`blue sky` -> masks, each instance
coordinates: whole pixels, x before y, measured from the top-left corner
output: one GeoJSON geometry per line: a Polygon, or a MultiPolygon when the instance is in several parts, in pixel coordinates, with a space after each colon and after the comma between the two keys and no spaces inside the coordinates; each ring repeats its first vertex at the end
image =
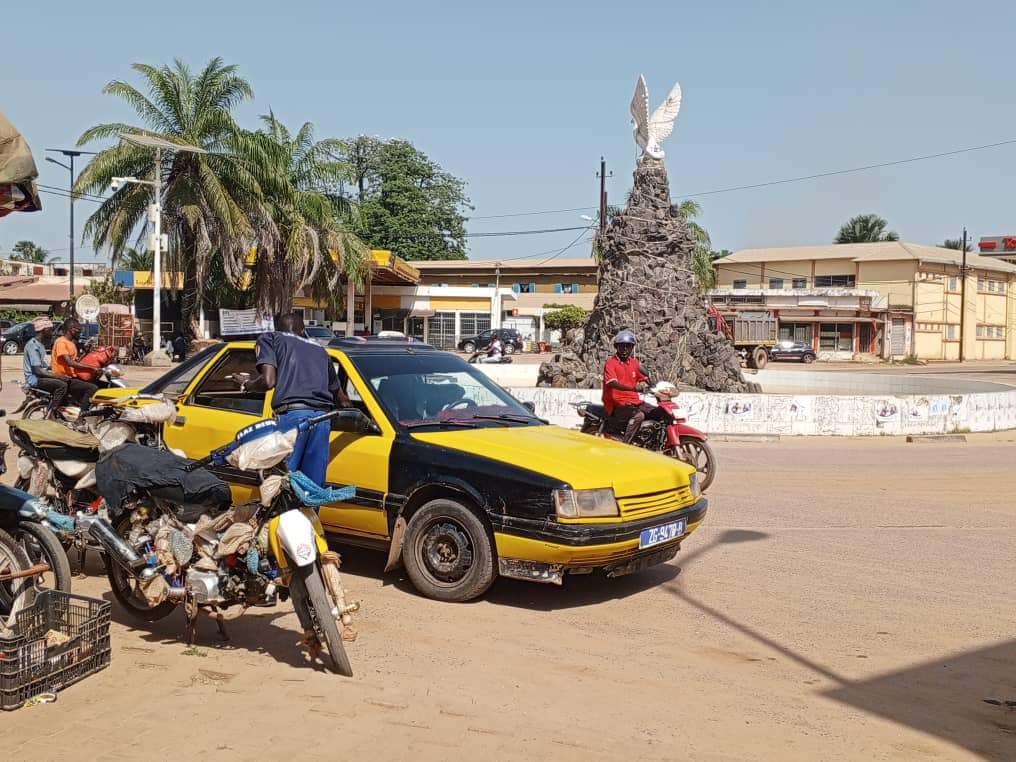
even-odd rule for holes
{"type": "MultiPolygon", "coordinates": [[[[163,63],[179,56],[197,68],[214,55],[236,64],[255,89],[255,100],[239,108],[240,121],[250,127],[269,108],[290,125],[313,121],[320,137],[368,134],[408,139],[465,182],[475,208],[469,232],[583,226],[579,212],[487,219],[495,215],[596,205],[598,157],[604,155],[613,174],[608,186],[611,202],[620,203],[630,185],[635,156],[627,107],[639,72],[646,75],[653,107],[680,80],[685,96],[674,134],[665,146],[673,196],[863,165],[1016,138],[1016,47],[1008,38],[1016,23],[1016,4],[1004,2],[739,2],[626,4],[594,2],[431,3],[263,2],[86,3],[51,0],[45,3],[8,3],[2,15],[7,46],[0,78],[0,107],[30,141],[46,185],[65,186],[68,172],[43,161],[47,147],[71,147],[83,130],[97,122],[134,119],[124,104],[100,91],[109,80],[131,78],[131,62],[163,63]]],[[[703,219],[717,249],[829,242],[841,222],[857,213],[878,212],[907,240],[936,244],[967,226],[973,236],[1016,233],[1012,180],[1016,175],[1016,144],[967,154],[832,178],[702,197],[703,219]]],[[[7,216],[0,223],[0,248],[27,237],[66,257],[67,201],[46,194],[43,213],[7,216]]],[[[577,232],[470,240],[471,258],[503,258],[555,253],[575,239],[577,232]]],[[[83,200],[76,207],[79,225],[91,205],[83,200]]],[[[589,252],[582,240],[565,257],[589,252]]]]}

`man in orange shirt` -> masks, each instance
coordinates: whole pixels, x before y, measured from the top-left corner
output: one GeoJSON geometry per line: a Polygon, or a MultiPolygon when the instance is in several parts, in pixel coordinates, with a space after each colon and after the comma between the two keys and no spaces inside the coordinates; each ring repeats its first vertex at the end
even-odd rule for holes
{"type": "Polygon", "coordinates": [[[648,376],[633,355],[636,339],[633,331],[625,329],[618,333],[613,341],[617,353],[608,359],[604,365],[602,400],[608,416],[606,428],[613,433],[623,432],[623,441],[631,442],[644,419],[645,414],[639,409],[642,401],[638,393],[638,385],[648,380],[648,376]]]}
{"type": "Polygon", "coordinates": [[[77,377],[76,371],[87,373],[89,378],[94,377],[96,368],[78,362],[77,339],[82,331],[79,321],[74,318],[68,318],[63,325],[63,334],[53,342],[52,352],[51,369],[53,373],[68,378],[68,395],[75,400],[83,407],[87,407],[98,386],[77,377]]]}

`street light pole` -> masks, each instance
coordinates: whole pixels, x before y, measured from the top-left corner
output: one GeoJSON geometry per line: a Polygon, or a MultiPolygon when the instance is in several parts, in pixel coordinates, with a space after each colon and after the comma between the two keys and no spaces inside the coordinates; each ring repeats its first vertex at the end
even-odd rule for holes
{"type": "Polygon", "coordinates": [[[74,283],[75,242],[74,205],[74,195],[73,190],[75,178],[74,167],[74,158],[85,152],[64,149],[47,149],[47,151],[59,153],[69,158],[69,166],[48,156],[46,160],[68,170],[70,174],[69,195],[69,272],[69,297],[72,304],[75,296],[74,283]]]}
{"type": "Polygon", "coordinates": [[[967,305],[966,304],[966,285],[967,263],[967,231],[964,226],[962,233],[961,247],[962,253],[962,262],[960,272],[960,293],[961,297],[960,320],[960,331],[959,362],[965,361],[965,321],[967,305]]]}

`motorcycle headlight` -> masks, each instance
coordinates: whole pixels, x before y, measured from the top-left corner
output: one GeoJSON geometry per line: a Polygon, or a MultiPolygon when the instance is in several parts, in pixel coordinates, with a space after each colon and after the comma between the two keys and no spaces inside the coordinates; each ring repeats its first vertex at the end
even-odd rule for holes
{"type": "Polygon", "coordinates": [[[697,497],[701,495],[701,489],[699,483],[699,475],[697,471],[689,474],[689,485],[692,496],[697,497]]]}
{"type": "Polygon", "coordinates": [[[554,490],[553,495],[557,517],[568,518],[612,517],[620,515],[612,487],[602,489],[566,490],[554,490]]]}

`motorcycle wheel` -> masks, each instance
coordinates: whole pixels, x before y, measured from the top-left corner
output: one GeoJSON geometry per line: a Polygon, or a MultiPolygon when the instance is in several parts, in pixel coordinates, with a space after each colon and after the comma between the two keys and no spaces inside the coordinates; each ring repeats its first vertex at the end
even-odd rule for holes
{"type": "Polygon", "coordinates": [[[24,410],[21,416],[23,420],[41,420],[45,418],[48,407],[48,403],[32,402],[24,410]]]}
{"type": "MultiPolygon", "coordinates": [[[[143,621],[152,622],[163,619],[174,611],[175,605],[172,601],[164,601],[154,607],[149,604],[140,589],[140,582],[120,565],[103,553],[103,559],[113,595],[117,601],[130,615],[143,621]]],[[[114,529],[121,537],[125,537],[125,531],[130,529],[130,513],[124,512],[113,524],[114,529]]]]}
{"type": "Polygon", "coordinates": [[[714,455],[708,443],[693,437],[680,437],[680,444],[675,448],[670,449],[671,455],[688,464],[694,466],[702,476],[700,488],[703,492],[710,486],[715,477],[716,468],[714,455]]]}
{"type": "Polygon", "coordinates": [[[25,551],[31,563],[46,563],[51,570],[36,578],[36,587],[41,590],[54,589],[65,592],[71,592],[72,576],[69,562],[64,549],[57,536],[49,527],[37,522],[20,521],[17,528],[16,539],[25,551]]]}
{"type": "Polygon", "coordinates": [[[309,609],[308,613],[316,631],[324,640],[329,653],[331,669],[340,675],[351,677],[353,672],[338,629],[336,619],[330,615],[332,608],[317,562],[304,567],[296,567],[291,578],[290,587],[294,594],[294,604],[305,606],[309,609]]]}
{"type": "MultiPolygon", "coordinates": [[[[4,624],[2,620],[30,606],[34,601],[35,596],[34,579],[25,577],[0,582],[0,625],[4,624]]],[[[0,529],[0,575],[8,573],[27,569],[32,565],[24,550],[11,535],[0,529]]]]}

